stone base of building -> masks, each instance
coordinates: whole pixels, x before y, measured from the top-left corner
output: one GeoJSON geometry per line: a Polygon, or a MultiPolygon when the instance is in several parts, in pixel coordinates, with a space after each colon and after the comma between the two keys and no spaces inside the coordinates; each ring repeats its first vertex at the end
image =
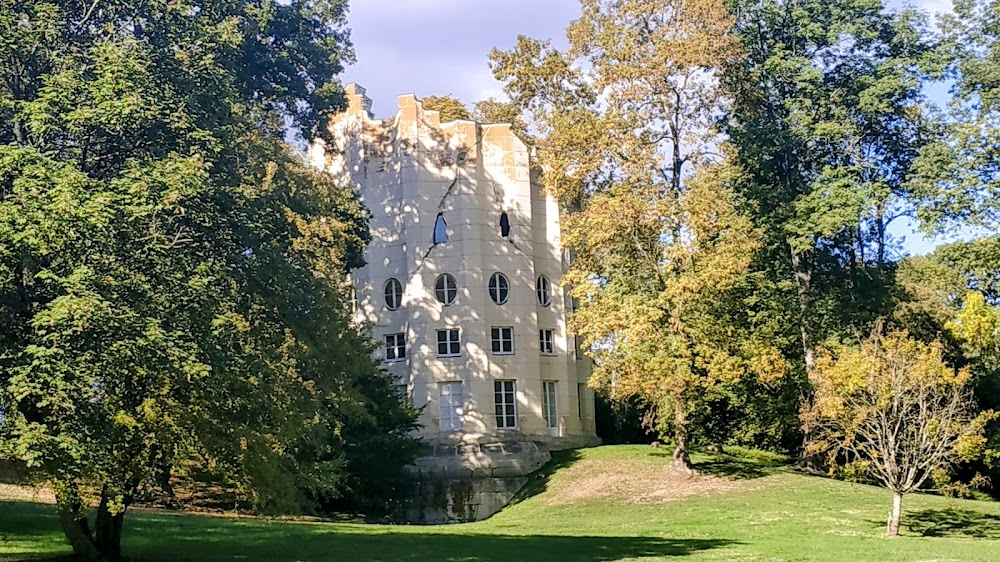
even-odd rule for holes
{"type": "Polygon", "coordinates": [[[404,499],[401,516],[409,523],[436,524],[478,521],[489,517],[507,505],[528,480],[527,476],[551,460],[549,444],[528,440],[505,440],[497,438],[454,444],[437,444],[429,446],[427,454],[417,459],[410,470],[412,480],[404,499]]]}

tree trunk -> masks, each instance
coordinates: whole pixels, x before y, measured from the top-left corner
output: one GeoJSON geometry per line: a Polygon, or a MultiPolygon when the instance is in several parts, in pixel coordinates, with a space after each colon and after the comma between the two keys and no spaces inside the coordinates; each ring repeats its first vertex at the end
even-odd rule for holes
{"type": "Polygon", "coordinates": [[[678,400],[674,406],[674,423],[675,447],[671,464],[672,468],[679,469],[686,471],[690,471],[690,463],[688,445],[688,438],[683,401],[678,400]]]}
{"type": "MultiPolygon", "coordinates": [[[[812,289],[811,285],[812,273],[800,254],[789,245],[792,267],[796,284],[797,297],[799,309],[799,326],[803,351],[804,363],[807,377],[811,382],[815,366],[815,359],[813,345],[814,339],[810,321],[812,289]]],[[[814,455],[805,455],[806,447],[812,437],[812,428],[806,423],[802,427],[803,435],[802,454],[798,461],[798,465],[810,472],[816,473],[820,472],[820,460],[814,455]]],[[[806,390],[806,395],[801,398],[808,403],[812,398],[812,390],[806,390]]]]}
{"type": "Polygon", "coordinates": [[[809,319],[811,295],[811,272],[798,252],[790,248],[792,266],[796,283],[797,297],[800,314],[799,319],[799,326],[804,355],[804,361],[807,374],[812,374],[815,364],[813,345],[814,340],[809,319]]]}
{"type": "Polygon", "coordinates": [[[117,513],[112,513],[109,506],[109,500],[106,488],[102,493],[102,498],[98,510],[95,522],[95,542],[98,550],[105,559],[114,561],[121,559],[121,549],[122,529],[126,510],[132,499],[130,494],[125,497],[123,506],[121,511],[117,513]]]}
{"type": "Polygon", "coordinates": [[[131,503],[134,493],[130,493],[125,496],[123,510],[118,513],[111,513],[109,495],[106,486],[102,491],[101,501],[97,511],[94,528],[90,527],[86,514],[87,510],[80,502],[74,499],[60,498],[59,505],[59,515],[62,528],[74,552],[74,557],[79,560],[93,561],[104,560],[113,562],[121,559],[121,547],[122,531],[126,508],[131,503]]]}
{"type": "Polygon", "coordinates": [[[61,527],[74,552],[75,558],[82,560],[95,561],[101,558],[86,516],[86,511],[78,501],[59,498],[58,510],[61,527]]]}
{"type": "Polygon", "coordinates": [[[893,492],[893,504],[889,514],[886,530],[886,536],[893,537],[898,536],[901,512],[902,493],[897,492],[893,492]]]}

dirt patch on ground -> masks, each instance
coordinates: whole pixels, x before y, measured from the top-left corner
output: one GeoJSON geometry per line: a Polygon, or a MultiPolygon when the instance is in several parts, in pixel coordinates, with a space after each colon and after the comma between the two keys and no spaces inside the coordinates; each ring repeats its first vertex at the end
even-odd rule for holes
{"type": "Polygon", "coordinates": [[[30,486],[0,483],[0,499],[14,501],[24,501],[54,503],[55,499],[51,489],[47,486],[32,487],[30,486]]]}
{"type": "Polygon", "coordinates": [[[546,494],[547,503],[551,505],[567,504],[596,499],[618,499],[635,504],[663,503],[677,500],[685,497],[754,489],[760,485],[750,480],[737,480],[702,473],[681,471],[671,468],[667,462],[650,462],[638,459],[633,462],[623,459],[584,459],[561,471],[559,477],[548,483],[546,494]]]}

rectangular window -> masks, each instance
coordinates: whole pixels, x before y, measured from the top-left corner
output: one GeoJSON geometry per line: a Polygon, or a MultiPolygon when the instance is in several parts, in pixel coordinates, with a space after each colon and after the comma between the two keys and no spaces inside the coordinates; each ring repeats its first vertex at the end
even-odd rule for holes
{"type": "Polygon", "coordinates": [[[495,398],[495,411],[497,427],[501,429],[516,428],[516,417],[515,382],[510,380],[499,380],[494,382],[495,398]]]}
{"type": "Polygon", "coordinates": [[[385,335],[386,355],[386,361],[399,361],[405,359],[405,337],[403,333],[395,333],[385,335]]]}
{"type": "Polygon", "coordinates": [[[464,399],[462,386],[462,382],[446,382],[444,383],[439,383],[439,411],[440,429],[443,431],[459,431],[463,429],[464,424],[462,419],[464,404],[464,399]]]}
{"type": "Polygon", "coordinates": [[[556,381],[543,381],[543,414],[547,427],[552,428],[558,427],[556,399],[556,381]]]}
{"type": "Polygon", "coordinates": [[[550,329],[540,329],[539,334],[540,350],[542,355],[554,355],[554,331],[550,329]]]}
{"type": "Polygon", "coordinates": [[[492,352],[495,354],[513,354],[514,350],[513,343],[513,327],[491,327],[492,352]]]}
{"type": "Polygon", "coordinates": [[[451,357],[460,356],[461,352],[459,329],[446,329],[444,330],[437,330],[437,355],[440,357],[451,357]]]}
{"type": "Polygon", "coordinates": [[[578,405],[578,417],[583,418],[583,405],[586,388],[586,385],[582,383],[577,383],[578,394],[577,399],[578,405]]]}
{"type": "Polygon", "coordinates": [[[584,358],[583,357],[582,348],[580,340],[578,336],[573,336],[574,350],[574,356],[576,360],[580,360],[584,358]]]}

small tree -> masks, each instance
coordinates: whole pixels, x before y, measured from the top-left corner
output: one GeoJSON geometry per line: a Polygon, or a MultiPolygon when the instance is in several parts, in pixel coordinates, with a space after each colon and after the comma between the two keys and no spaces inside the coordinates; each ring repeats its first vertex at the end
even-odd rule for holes
{"type": "Polygon", "coordinates": [[[859,348],[836,344],[818,355],[815,377],[816,399],[802,410],[802,420],[812,428],[806,451],[813,454],[827,452],[832,472],[839,471],[850,476],[874,478],[893,492],[893,501],[886,528],[886,536],[898,535],[903,495],[918,490],[934,472],[980,455],[985,447],[984,426],[997,415],[991,411],[976,413],[967,370],[955,370],[943,361],[943,345],[938,341],[928,344],[912,339],[904,332],[885,332],[880,322],[859,348]]]}

